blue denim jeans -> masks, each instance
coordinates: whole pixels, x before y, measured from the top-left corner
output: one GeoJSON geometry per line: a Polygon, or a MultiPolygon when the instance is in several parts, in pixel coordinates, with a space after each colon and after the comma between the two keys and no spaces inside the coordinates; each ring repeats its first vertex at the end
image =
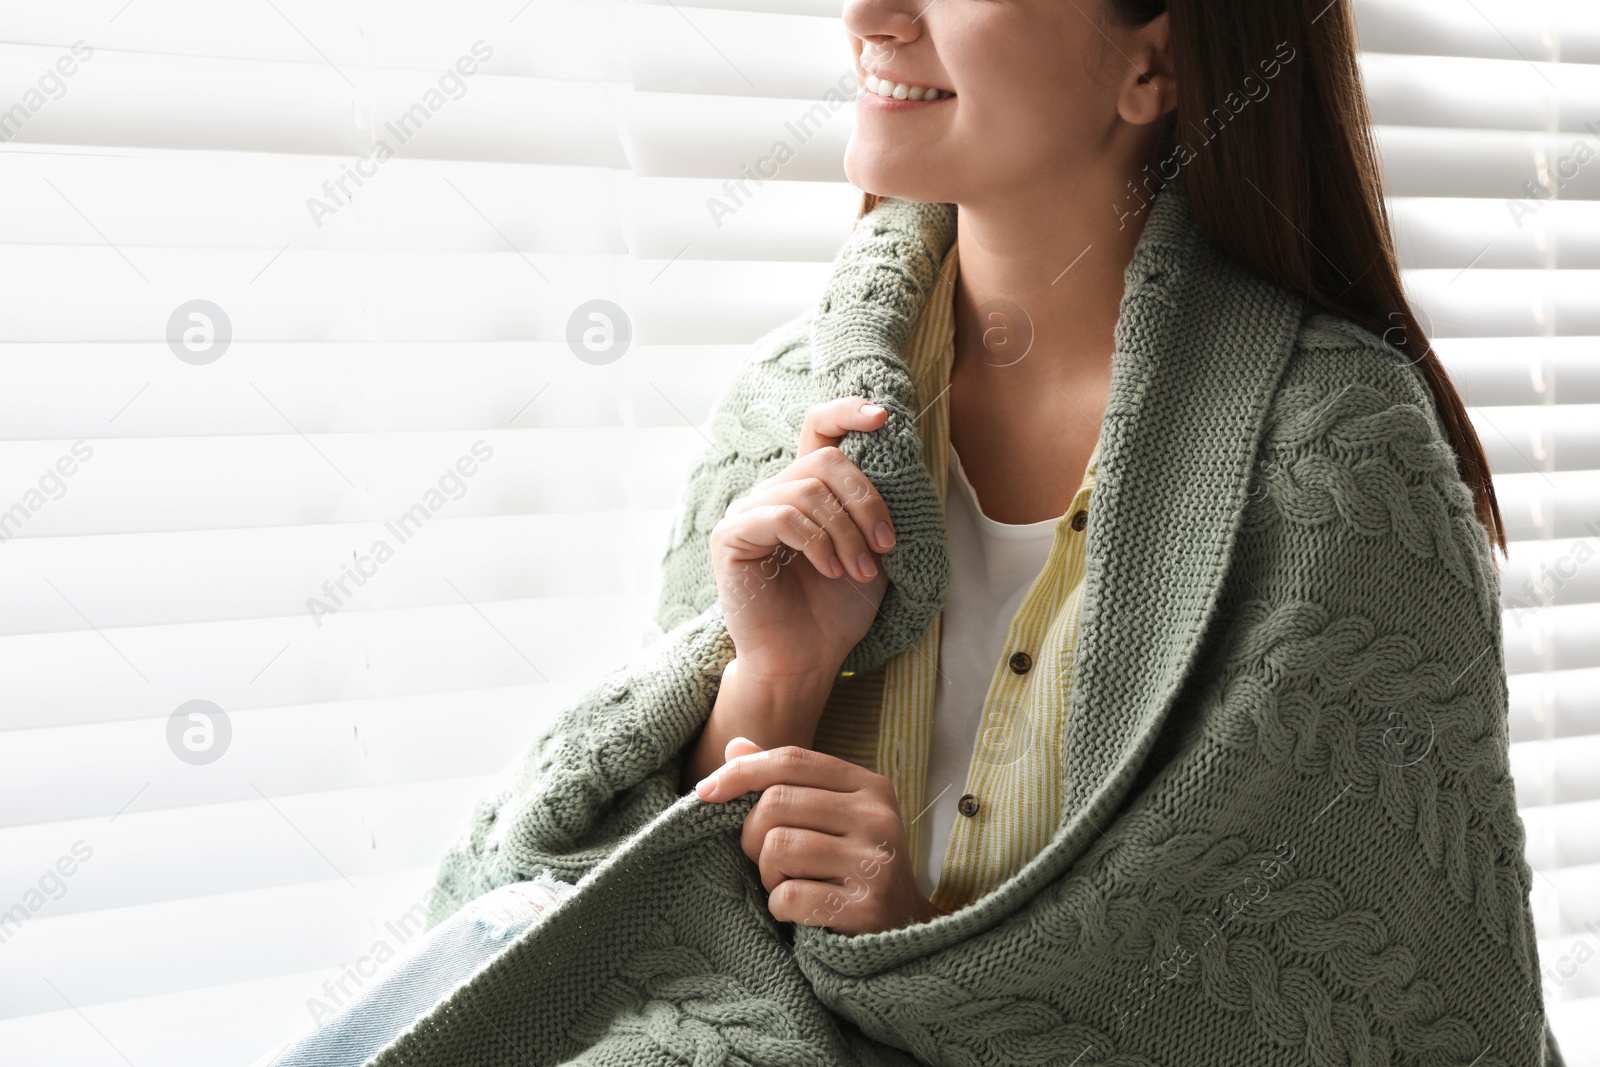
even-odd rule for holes
{"type": "Polygon", "coordinates": [[[424,935],[405,945],[382,972],[327,1018],[323,1018],[281,1050],[254,1067],[358,1067],[476,973],[540,918],[545,910],[574,887],[542,871],[535,879],[502,886],[472,901],[424,935]]]}

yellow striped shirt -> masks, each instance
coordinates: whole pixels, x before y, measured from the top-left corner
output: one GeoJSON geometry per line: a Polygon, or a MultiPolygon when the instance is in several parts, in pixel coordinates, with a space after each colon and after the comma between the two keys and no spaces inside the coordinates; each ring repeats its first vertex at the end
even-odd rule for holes
{"type": "MultiPolygon", "coordinates": [[[[1058,521],[1045,565],[1030,586],[1011,621],[992,676],[963,793],[971,797],[952,826],[933,902],[949,911],[973,902],[1022,868],[1053,836],[1059,819],[1063,729],[1075,674],[1075,650],[1083,591],[1085,526],[1099,450],[1096,446],[1073,501],[1058,521]],[[1011,664],[1018,652],[1029,658],[1021,674],[1011,664]]],[[[907,844],[913,871],[930,845],[925,794],[942,615],[912,648],[872,671],[838,678],[820,720],[814,747],[887,776],[894,784],[907,830],[907,844]]],[[[953,299],[958,247],[953,245],[945,257],[937,285],[916,325],[906,358],[917,387],[923,450],[942,500],[948,497],[948,386],[953,357],[953,299]]]]}

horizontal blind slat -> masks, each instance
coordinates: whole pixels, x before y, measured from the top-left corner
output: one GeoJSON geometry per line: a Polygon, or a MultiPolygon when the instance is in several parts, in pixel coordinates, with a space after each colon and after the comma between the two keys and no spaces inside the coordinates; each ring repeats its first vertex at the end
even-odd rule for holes
{"type": "MultiPolygon", "coordinates": [[[[853,224],[861,194],[847,183],[725,178],[641,178],[623,171],[592,167],[394,158],[363,179],[347,159],[309,155],[143,150],[115,154],[14,148],[0,175],[0,195],[14,209],[0,216],[0,244],[102,246],[108,238],[131,256],[140,248],[261,248],[261,263],[280,249],[500,252],[512,248],[529,255],[631,255],[639,259],[831,260],[853,224]],[[117,194],[77,208],[80,190],[117,189],[117,194]]],[[[1569,211],[1564,203],[1548,209],[1553,219],[1569,211]]]]}
{"type": "Polygon", "coordinates": [[[1562,404],[1545,406],[1476,407],[1468,412],[1490,462],[1491,469],[1498,475],[1511,475],[1543,470],[1590,471],[1600,477],[1600,405],[1562,404]]]}
{"type": "MultiPolygon", "coordinates": [[[[1373,129],[1382,167],[1385,192],[1390,196],[1501,199],[1531,197],[1525,185],[1538,180],[1543,171],[1559,167],[1562,160],[1576,160],[1575,145],[1595,140],[1587,135],[1380,125],[1373,129]]],[[[1568,200],[1600,201],[1600,167],[1567,165],[1571,177],[1559,184],[1559,197],[1568,200]]]]}
{"type": "Polygon", "coordinates": [[[1472,0],[1471,10],[1430,0],[1358,0],[1353,4],[1361,48],[1372,51],[1479,57],[1515,60],[1526,58],[1545,60],[1558,55],[1573,62],[1600,63],[1600,10],[1589,0],[1546,0],[1535,5],[1518,0],[1472,0]]]}
{"type": "MultiPolygon", "coordinates": [[[[37,976],[47,973],[80,1009],[105,1002],[343,965],[372,951],[371,923],[405,915],[420,898],[427,873],[412,870],[363,879],[365,894],[341,879],[275,887],[31,920],[21,935],[5,946],[8,966],[0,972],[0,1019],[59,1008],[61,998],[37,976]]],[[[281,802],[294,818],[293,797],[281,802]]]]}
{"type": "Polygon", "coordinates": [[[1569,604],[1522,611],[1509,611],[1502,614],[1505,668],[1508,672],[1527,673],[1539,670],[1566,670],[1600,666],[1600,606],[1589,604],[1569,604]]]}
{"type": "Polygon", "coordinates": [[[1509,540],[1533,540],[1545,537],[1581,537],[1593,535],[1592,527],[1600,517],[1600,481],[1593,472],[1557,471],[1551,473],[1495,475],[1494,482],[1509,540]]]}
{"type": "MultiPolygon", "coordinates": [[[[356,784],[333,790],[294,794],[275,783],[253,779],[262,792],[254,793],[242,772],[235,783],[249,794],[241,800],[237,791],[214,781],[208,791],[230,799],[147,810],[149,790],[134,796],[141,783],[131,775],[102,791],[112,805],[111,812],[0,829],[0,889],[14,902],[65,854],[77,860],[77,870],[66,876],[69,891],[38,906],[18,928],[19,939],[34,921],[129,906],[182,901],[204,896],[347,877],[356,882],[430,865],[464,827],[472,804],[501,781],[499,766],[490,773],[385,784],[356,784]]],[[[506,738],[508,746],[533,733],[525,729],[506,738]]],[[[550,707],[534,708],[534,717],[548,717],[550,707]]],[[[184,766],[192,779],[207,769],[184,766]]],[[[209,768],[222,773],[224,763],[209,768]]]]}
{"type": "Polygon", "coordinates": [[[1507,270],[1474,268],[1470,270],[1413,270],[1405,272],[1404,280],[1408,295],[1430,336],[1517,336],[1550,332],[1565,336],[1600,334],[1600,303],[1593,294],[1600,291],[1600,270],[1507,270]]]}
{"type": "MultiPolygon", "coordinates": [[[[750,352],[749,344],[631,345],[621,360],[602,366],[580,360],[566,342],[251,342],[236,340],[219,361],[200,368],[179,360],[165,343],[0,343],[0,374],[11,386],[0,394],[0,441],[104,441],[132,438],[172,438],[192,441],[195,448],[210,447],[210,438],[310,434],[435,434],[495,430],[589,430],[624,427],[690,431],[706,423],[713,403],[750,352]]],[[[14,493],[21,487],[0,482],[0,493],[14,493]]]]}
{"type": "Polygon", "coordinates": [[[1545,131],[1553,128],[1573,134],[1585,134],[1585,123],[1600,129],[1600,64],[1561,63],[1532,63],[1520,57],[1491,59],[1445,56],[1383,54],[1369,51],[1361,57],[1362,75],[1374,121],[1383,125],[1545,131]]]}
{"type": "Polygon", "coordinates": [[[55,478],[67,488],[41,500],[29,499],[64,458],[73,458],[71,441],[16,441],[0,451],[0,485],[6,493],[0,523],[7,535],[34,537],[383,522],[397,542],[407,539],[434,519],[618,510],[665,510],[673,504],[692,459],[706,444],[696,430],[644,427],[620,432],[596,427],[427,433],[309,434],[210,438],[205,447],[183,438],[136,438],[98,441],[70,478],[55,478]],[[553,453],[566,460],[559,469],[548,461],[553,453]]]}
{"type": "MultiPolygon", "coordinates": [[[[0,130],[8,143],[319,154],[367,159],[374,170],[390,156],[627,167],[619,138],[615,99],[621,87],[605,83],[513,77],[493,73],[492,58],[468,79],[450,71],[455,81],[442,91],[432,72],[339,70],[325,64],[193,59],[174,64],[167,57],[99,51],[79,66],[58,96],[23,105],[0,130]]],[[[52,50],[0,44],[0,100],[28,101],[42,72],[50,72],[59,56],[52,50]]],[[[472,61],[471,42],[462,42],[462,54],[472,61]]]]}
{"type": "MultiPolygon", "coordinates": [[[[320,629],[304,617],[265,619],[12,636],[0,641],[0,672],[7,680],[7,701],[0,709],[0,731],[143,719],[165,721],[181,705],[197,698],[211,701],[230,714],[244,709],[546,683],[597,682],[638,652],[648,631],[649,609],[642,590],[624,599],[605,596],[480,602],[376,612],[342,611],[320,629]]],[[[93,619],[93,598],[72,590],[85,618],[93,619]]],[[[151,744],[165,744],[153,732],[151,744]]]]}
{"type": "MultiPolygon", "coordinates": [[[[1513,742],[1531,741],[1591,734],[1600,735],[1600,702],[1595,701],[1594,695],[1600,685],[1600,668],[1570,670],[1538,671],[1523,674],[1508,673],[1510,737],[1513,742]]],[[[1523,797],[1520,802],[1527,804],[1542,803],[1538,797],[1523,797]]],[[[1595,839],[1600,848],[1600,834],[1595,839]]]]}
{"type": "Polygon", "coordinates": [[[127,1067],[107,1046],[108,1040],[135,1064],[161,1063],[164,1067],[242,1067],[279,1049],[313,1022],[306,1001],[321,990],[324,982],[336,982],[345,974],[342,965],[314,970],[100,1003],[91,1008],[93,1026],[84,1026],[84,1016],[64,1005],[35,1014],[0,1020],[0,1044],[21,1063],[71,1067],[127,1067]]]}
{"type": "Polygon", "coordinates": [[[623,55],[611,44],[617,33],[615,5],[574,0],[457,0],[446,6],[427,0],[384,0],[379,19],[364,0],[274,0],[273,4],[219,6],[211,0],[139,0],[139,10],[121,18],[127,0],[80,0],[73,4],[7,4],[4,41],[60,51],[85,38],[92,47],[113,51],[152,54],[177,67],[186,59],[203,58],[335,65],[353,78],[365,66],[436,73],[452,67],[462,50],[480,38],[492,47],[496,71],[526,77],[620,81],[627,75],[623,55]]]}
{"type": "Polygon", "coordinates": [[[459,592],[475,602],[584,596],[628,597],[653,587],[657,577],[653,564],[666,549],[675,512],[629,509],[626,523],[617,522],[615,511],[508,517],[438,518],[404,541],[384,526],[355,524],[56,538],[20,538],[4,545],[8,566],[0,570],[0,600],[10,607],[0,619],[0,637],[81,628],[83,624],[61,593],[92,590],[93,623],[104,631],[136,627],[277,618],[326,624],[331,614],[460,604],[459,592]]]}
{"type": "MultiPolygon", "coordinates": [[[[1511,191],[1515,199],[1424,198],[1410,197],[1391,199],[1389,207],[1400,259],[1403,268],[1560,270],[1600,268],[1600,201],[1570,200],[1535,201],[1511,191]]],[[[1600,138],[1596,138],[1596,152],[1600,155],[1600,138]]]]}
{"type": "Polygon", "coordinates": [[[112,153],[13,146],[0,173],[0,195],[15,208],[0,217],[0,242],[10,245],[104,247],[108,239],[136,261],[139,248],[263,249],[258,269],[280,248],[304,250],[499,252],[516,249],[531,255],[627,253],[615,207],[615,181],[622,172],[600,167],[394,158],[363,178],[347,157],[271,153],[140,150],[112,153]]]}
{"type": "Polygon", "coordinates": [[[829,263],[639,260],[621,257],[541,256],[517,252],[451,253],[203,249],[197,250],[14,246],[0,249],[0,280],[14,301],[0,328],[0,342],[162,341],[173,313],[199,295],[223,309],[239,341],[565,341],[572,313],[588,300],[609,299],[623,307],[633,323],[632,337],[640,343],[745,343],[811,309],[826,280],[829,263]]]}
{"type": "Polygon", "coordinates": [[[1600,800],[1600,735],[1519,742],[1511,746],[1511,768],[1520,804],[1539,801],[1551,804],[1566,804],[1600,800]]]}
{"type": "Polygon", "coordinates": [[[1600,403],[1600,337],[1439,338],[1433,345],[1468,408],[1541,403],[1551,400],[1579,404],[1600,403]]]}

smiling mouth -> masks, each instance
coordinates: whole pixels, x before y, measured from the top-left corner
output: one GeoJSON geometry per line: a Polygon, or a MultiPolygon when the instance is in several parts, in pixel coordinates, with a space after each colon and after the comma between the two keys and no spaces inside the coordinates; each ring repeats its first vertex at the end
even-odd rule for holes
{"type": "Polygon", "coordinates": [[[951,91],[894,81],[868,74],[863,83],[864,91],[882,97],[900,100],[921,101],[933,101],[956,96],[951,91]]]}

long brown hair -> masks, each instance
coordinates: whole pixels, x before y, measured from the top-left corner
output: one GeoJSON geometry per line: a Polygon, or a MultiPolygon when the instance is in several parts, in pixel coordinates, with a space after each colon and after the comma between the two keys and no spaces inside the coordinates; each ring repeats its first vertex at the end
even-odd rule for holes
{"type": "MultiPolygon", "coordinates": [[[[1405,354],[1425,377],[1453,447],[1460,476],[1474,496],[1476,515],[1504,556],[1508,542],[1486,456],[1462,402],[1404,294],[1358,62],[1356,34],[1349,0],[1101,0],[1109,17],[1126,26],[1141,26],[1166,11],[1180,101],[1159,150],[1163,166],[1146,169],[1147,194],[1155,193],[1175,162],[1181,164],[1187,197],[1199,229],[1219,248],[1261,277],[1375,333],[1405,354]],[[1223,105],[1228,96],[1240,101],[1268,70],[1276,70],[1269,92],[1236,111],[1223,105]],[[1184,151],[1191,136],[1200,147],[1184,151]],[[1283,61],[1285,42],[1294,52],[1283,61]]],[[[880,197],[866,193],[857,219],[876,206],[880,197]]]]}

